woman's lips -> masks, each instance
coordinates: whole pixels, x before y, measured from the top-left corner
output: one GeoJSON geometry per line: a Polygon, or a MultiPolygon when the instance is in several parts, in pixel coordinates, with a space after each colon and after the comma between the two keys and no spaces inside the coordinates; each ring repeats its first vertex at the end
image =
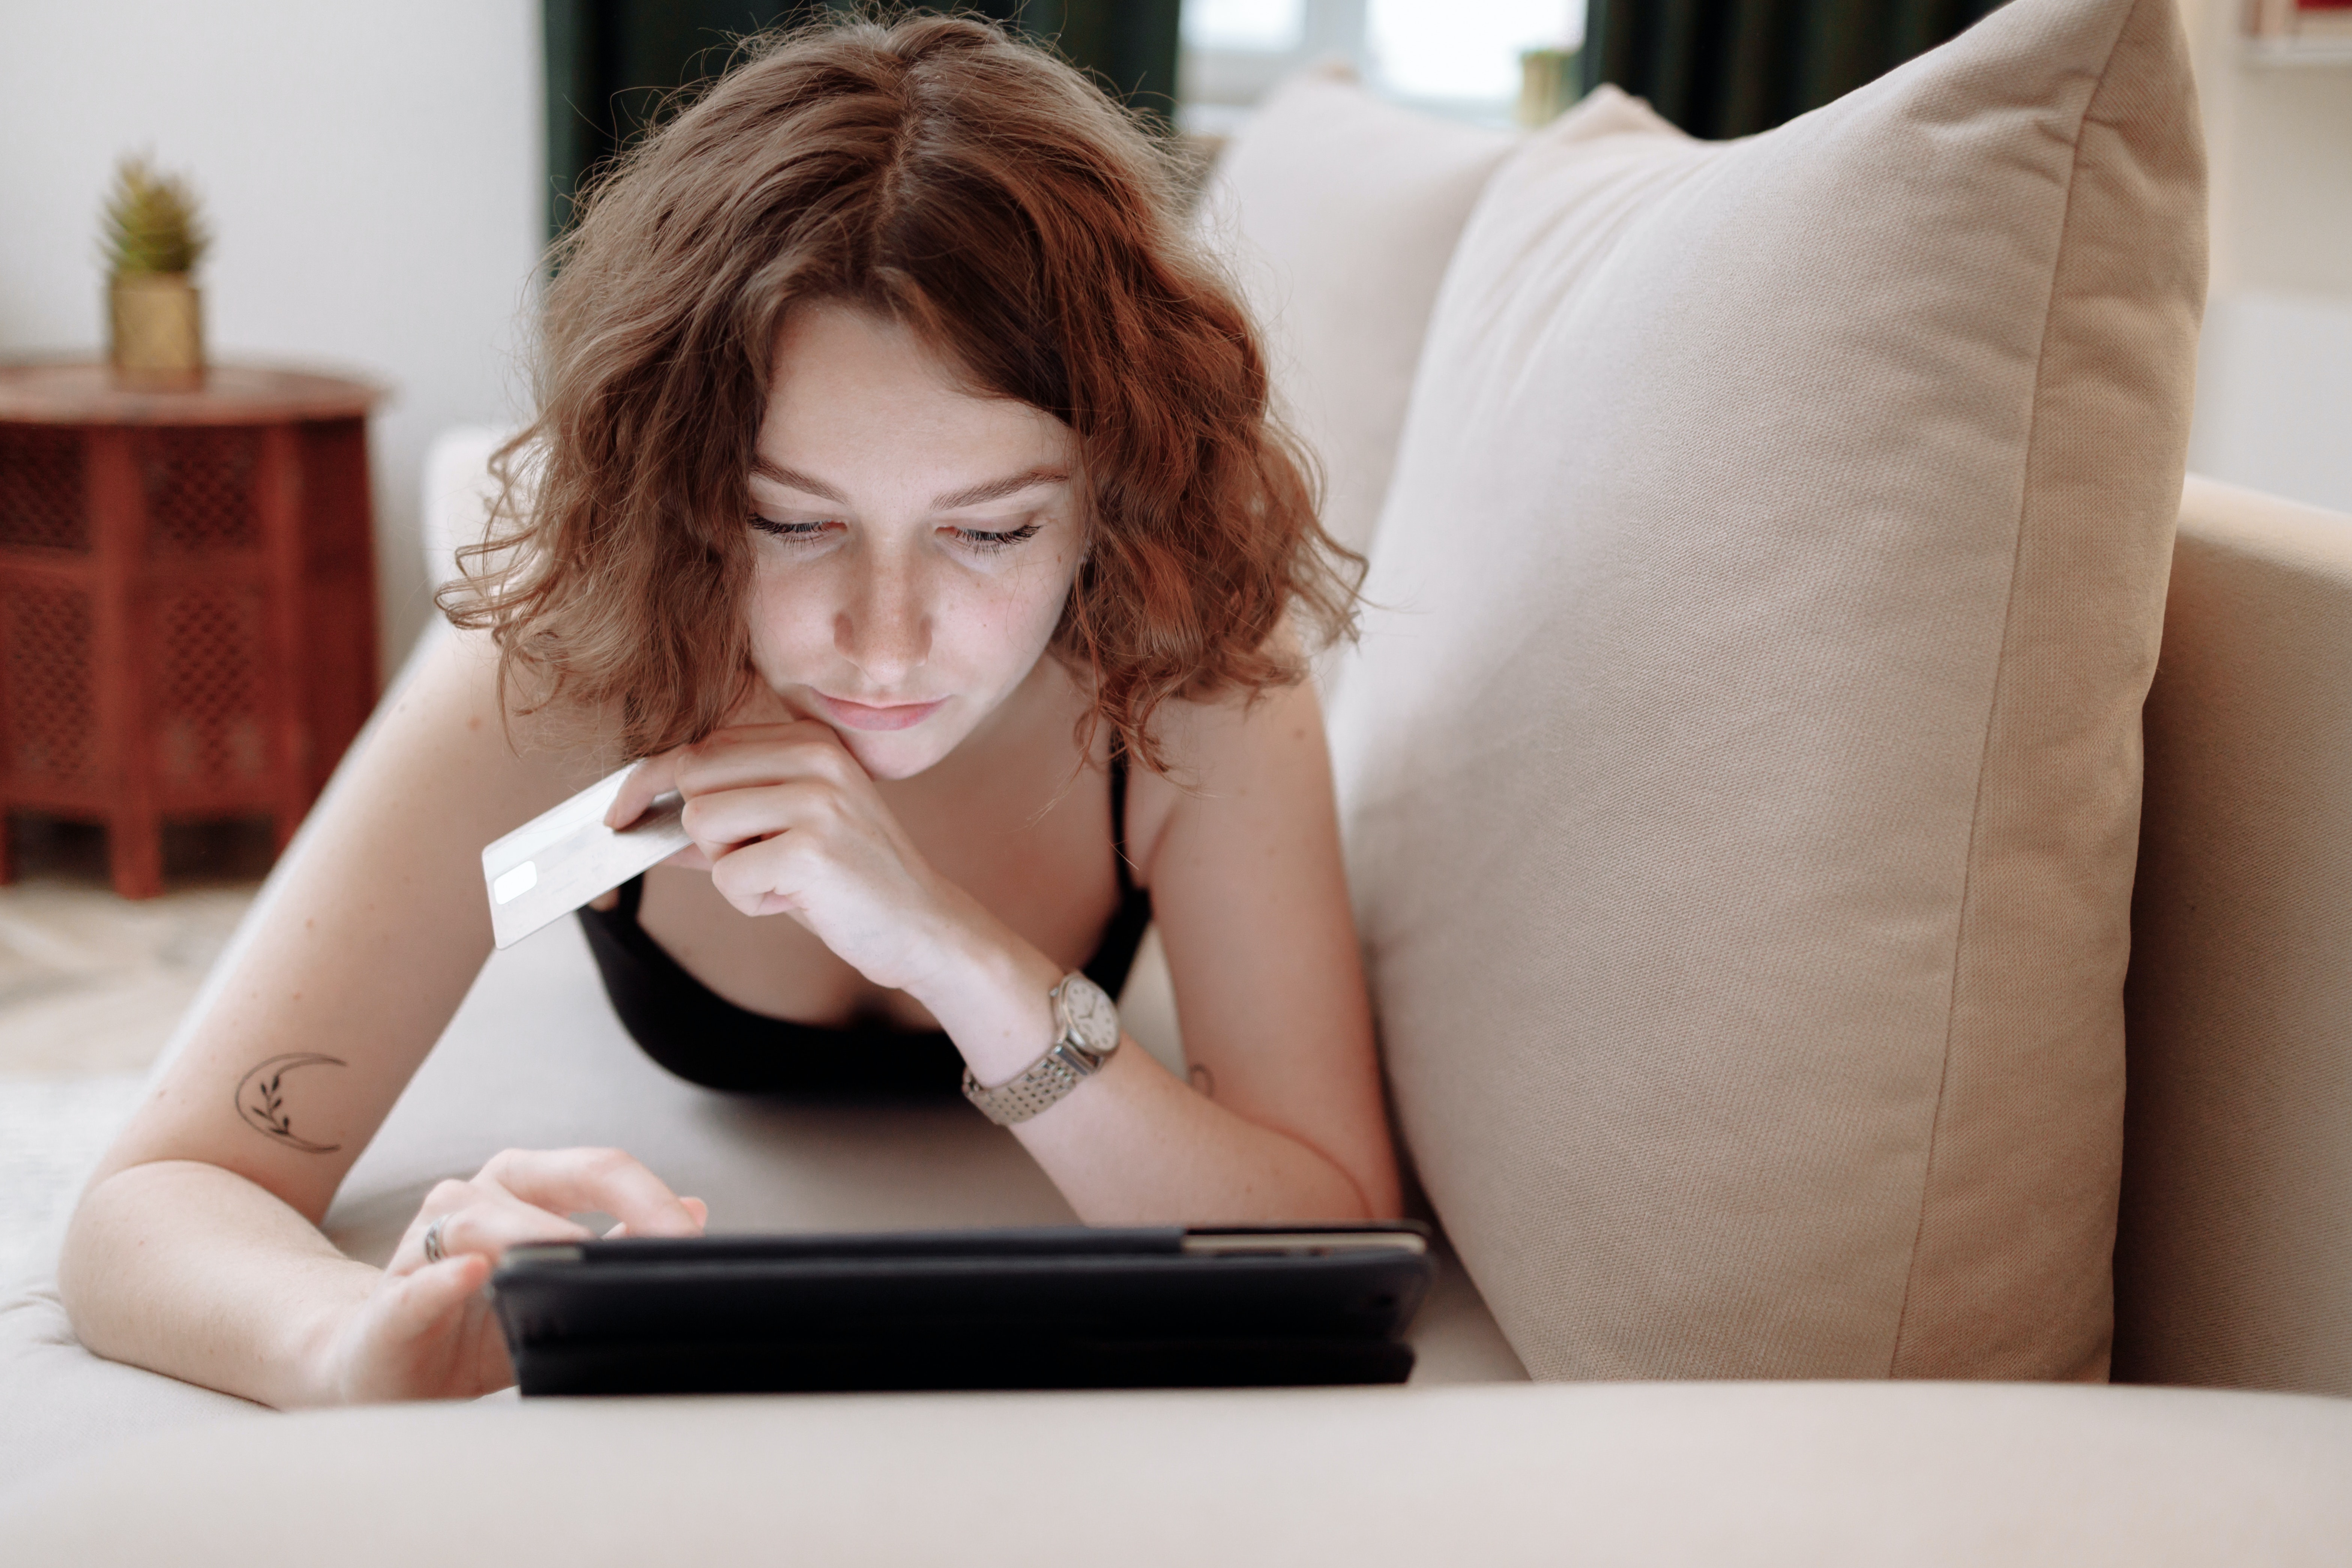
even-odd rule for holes
{"type": "Polygon", "coordinates": [[[830,717],[837,722],[860,731],[879,731],[902,730],[921,722],[944,704],[945,698],[927,702],[881,706],[849,701],[818,692],[813,693],[830,717]]]}

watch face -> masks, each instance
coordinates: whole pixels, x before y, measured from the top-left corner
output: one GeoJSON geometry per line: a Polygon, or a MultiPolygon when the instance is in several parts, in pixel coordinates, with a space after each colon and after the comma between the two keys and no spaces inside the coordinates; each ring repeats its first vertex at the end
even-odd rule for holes
{"type": "Polygon", "coordinates": [[[1103,989],[1080,974],[1072,974],[1062,983],[1059,1005],[1068,1036],[1074,1036],[1087,1051],[1097,1056],[1108,1055],[1119,1043],[1120,1030],[1116,1006],[1103,989]]]}

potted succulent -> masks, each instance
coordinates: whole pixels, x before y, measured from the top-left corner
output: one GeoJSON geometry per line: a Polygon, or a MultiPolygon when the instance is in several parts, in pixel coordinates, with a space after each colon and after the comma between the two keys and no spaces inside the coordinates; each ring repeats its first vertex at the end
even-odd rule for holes
{"type": "Polygon", "coordinates": [[[1545,47],[1525,50],[1519,55],[1523,83],[1514,116],[1517,125],[1536,129],[1549,123],[1578,100],[1581,92],[1579,76],[1579,49],[1572,47],[1545,47]]]}
{"type": "Polygon", "coordinates": [[[110,360],[120,378],[141,385],[191,388],[202,383],[204,365],[201,300],[190,275],[210,242],[198,219],[194,197],[183,177],[157,174],[144,156],[122,161],[105,209],[103,251],[109,272],[110,360]]]}

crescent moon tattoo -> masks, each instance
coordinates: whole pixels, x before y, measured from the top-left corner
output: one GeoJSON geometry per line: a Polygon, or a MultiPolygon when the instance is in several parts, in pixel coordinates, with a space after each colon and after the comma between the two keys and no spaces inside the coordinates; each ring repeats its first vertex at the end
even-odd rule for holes
{"type": "Polygon", "coordinates": [[[322,1065],[341,1068],[346,1065],[341,1059],[318,1053],[291,1053],[268,1058],[250,1070],[239,1083],[235,1099],[236,1111],[247,1124],[278,1142],[305,1152],[322,1153],[338,1151],[340,1143],[320,1143],[297,1135],[292,1129],[290,1113],[286,1110],[281,1086],[286,1074],[305,1068],[322,1065]]]}

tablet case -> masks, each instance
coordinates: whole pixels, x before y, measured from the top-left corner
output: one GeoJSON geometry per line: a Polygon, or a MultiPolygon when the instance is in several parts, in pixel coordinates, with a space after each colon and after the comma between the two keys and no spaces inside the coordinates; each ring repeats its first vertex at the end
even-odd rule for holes
{"type": "Polygon", "coordinates": [[[1290,1229],[1082,1228],[621,1240],[512,1248],[489,1287],[525,1395],[810,1391],[1223,1386],[1402,1383],[1414,1357],[1402,1338],[1434,1275],[1419,1226],[1314,1226],[1313,1237],[1349,1238],[1340,1246],[1223,1255],[1186,1251],[1188,1237],[1279,1238],[1290,1229]]]}

